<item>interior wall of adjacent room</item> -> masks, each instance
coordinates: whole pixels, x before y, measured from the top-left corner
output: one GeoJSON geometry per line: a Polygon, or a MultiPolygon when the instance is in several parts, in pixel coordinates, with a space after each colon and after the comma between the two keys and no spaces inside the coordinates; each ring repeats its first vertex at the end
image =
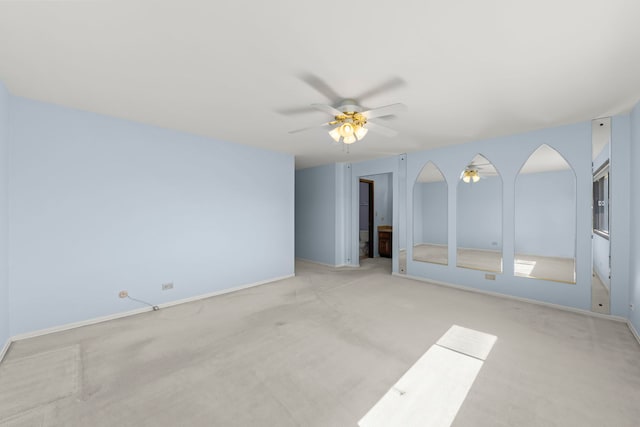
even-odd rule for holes
{"type": "Polygon", "coordinates": [[[0,81],[0,352],[10,337],[10,329],[8,273],[8,150],[9,128],[9,107],[10,97],[4,85],[0,81]]]}
{"type": "MultiPolygon", "coordinates": [[[[636,179],[630,179],[631,183],[631,233],[630,263],[629,267],[630,275],[629,303],[633,305],[633,309],[629,310],[629,317],[636,331],[640,333],[640,186],[636,179]]],[[[636,165],[640,164],[640,103],[638,103],[632,111],[630,115],[631,121],[631,164],[636,165]]]]}
{"type": "Polygon", "coordinates": [[[515,190],[515,254],[539,255],[566,258],[574,258],[576,247],[576,186],[575,175],[572,170],[522,174],[518,174],[515,190]]]}
{"type": "Polygon", "coordinates": [[[415,240],[414,245],[422,243],[444,245],[448,244],[447,225],[448,220],[447,211],[447,183],[443,181],[435,182],[421,183],[418,185],[414,184],[413,190],[414,208],[413,235],[415,240]]]}
{"type": "Polygon", "coordinates": [[[9,235],[11,331],[13,335],[133,310],[143,305],[117,296],[120,290],[127,290],[131,296],[156,304],[187,298],[292,275],[294,270],[294,158],[290,155],[210,139],[12,96],[11,105],[9,235]],[[175,286],[169,291],[161,291],[161,285],[170,282],[175,286]]]}
{"type": "Polygon", "coordinates": [[[456,183],[457,187],[457,243],[458,248],[469,248],[489,250],[502,250],[502,179],[498,176],[481,177],[478,182],[465,183],[460,180],[456,183]]]}

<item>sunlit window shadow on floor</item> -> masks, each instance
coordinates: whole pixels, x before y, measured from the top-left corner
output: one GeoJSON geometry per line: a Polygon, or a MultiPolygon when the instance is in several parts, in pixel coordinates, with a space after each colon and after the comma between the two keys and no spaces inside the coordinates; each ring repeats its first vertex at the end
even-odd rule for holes
{"type": "Polygon", "coordinates": [[[450,426],[455,418],[484,362],[488,356],[497,338],[493,335],[453,325],[389,390],[357,424],[361,427],[373,427],[450,426]]]}

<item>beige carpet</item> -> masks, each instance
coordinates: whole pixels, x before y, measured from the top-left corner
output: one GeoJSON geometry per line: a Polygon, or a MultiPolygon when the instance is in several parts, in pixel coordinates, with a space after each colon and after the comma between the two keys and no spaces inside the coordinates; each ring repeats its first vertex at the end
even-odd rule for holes
{"type": "Polygon", "coordinates": [[[453,426],[636,426],[640,415],[640,346],[622,323],[520,302],[442,287],[391,275],[390,259],[365,260],[361,268],[333,269],[299,261],[296,266],[297,277],[242,291],[127,318],[13,343],[7,355],[0,378],[0,392],[3,396],[0,425],[25,426],[354,426],[374,405],[453,324],[495,335],[498,339],[455,418],[453,426]],[[59,350],[63,360],[73,360],[69,348],[77,348],[78,364],[50,359],[47,352],[59,350]],[[53,390],[46,399],[33,399],[25,392],[29,386],[36,395],[41,389],[53,390]],[[37,370],[27,360],[34,357],[43,360],[37,370]]]}
{"type": "Polygon", "coordinates": [[[12,387],[0,387],[0,420],[6,419],[75,394],[78,390],[80,353],[78,344],[67,347],[38,353],[20,358],[7,360],[0,365],[0,383],[12,384],[12,387]]]}

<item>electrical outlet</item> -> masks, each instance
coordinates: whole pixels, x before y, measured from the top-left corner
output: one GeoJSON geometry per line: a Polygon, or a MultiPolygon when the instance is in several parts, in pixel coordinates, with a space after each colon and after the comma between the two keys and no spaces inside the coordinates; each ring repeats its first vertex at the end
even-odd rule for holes
{"type": "Polygon", "coordinates": [[[169,283],[162,284],[162,288],[163,292],[165,290],[173,289],[173,282],[169,282],[169,283]]]}
{"type": "Polygon", "coordinates": [[[118,295],[119,295],[119,298],[127,298],[128,296],[128,291],[124,290],[122,291],[120,291],[118,295]]]}
{"type": "Polygon", "coordinates": [[[630,304],[630,307],[631,311],[634,311],[634,304],[630,304]]]}
{"type": "Polygon", "coordinates": [[[496,279],[496,275],[495,274],[491,274],[487,273],[485,275],[485,279],[490,280],[494,280],[496,279]]]}

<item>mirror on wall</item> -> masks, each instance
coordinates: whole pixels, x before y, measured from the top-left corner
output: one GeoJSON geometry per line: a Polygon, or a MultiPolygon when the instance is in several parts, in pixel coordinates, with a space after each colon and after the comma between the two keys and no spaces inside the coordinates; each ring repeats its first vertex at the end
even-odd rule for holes
{"type": "Polygon", "coordinates": [[[428,162],[421,171],[414,184],[413,197],[413,260],[423,262],[447,265],[448,261],[448,186],[445,177],[434,163],[428,162]]]}
{"type": "Polygon", "coordinates": [[[592,121],[593,196],[592,207],[593,222],[592,241],[592,264],[591,311],[603,314],[610,314],[611,261],[609,236],[610,232],[609,210],[610,202],[610,181],[611,117],[596,119],[592,121]]]}
{"type": "Polygon", "coordinates": [[[397,222],[398,224],[398,244],[399,248],[398,253],[398,274],[407,274],[406,244],[407,236],[407,228],[406,224],[407,214],[407,169],[406,154],[401,154],[399,157],[398,180],[399,185],[398,190],[398,195],[399,199],[398,206],[398,211],[399,217],[397,222]]]}
{"type": "Polygon", "coordinates": [[[518,173],[515,184],[515,248],[514,271],[515,276],[575,284],[576,280],[575,266],[576,242],[576,179],[574,171],[561,154],[544,143],[529,157],[518,173]]]}
{"type": "Polygon", "coordinates": [[[473,269],[491,272],[502,272],[503,268],[502,260],[502,179],[496,167],[486,158],[478,153],[461,173],[457,186],[457,210],[456,229],[457,237],[456,241],[457,267],[473,269]]]}

